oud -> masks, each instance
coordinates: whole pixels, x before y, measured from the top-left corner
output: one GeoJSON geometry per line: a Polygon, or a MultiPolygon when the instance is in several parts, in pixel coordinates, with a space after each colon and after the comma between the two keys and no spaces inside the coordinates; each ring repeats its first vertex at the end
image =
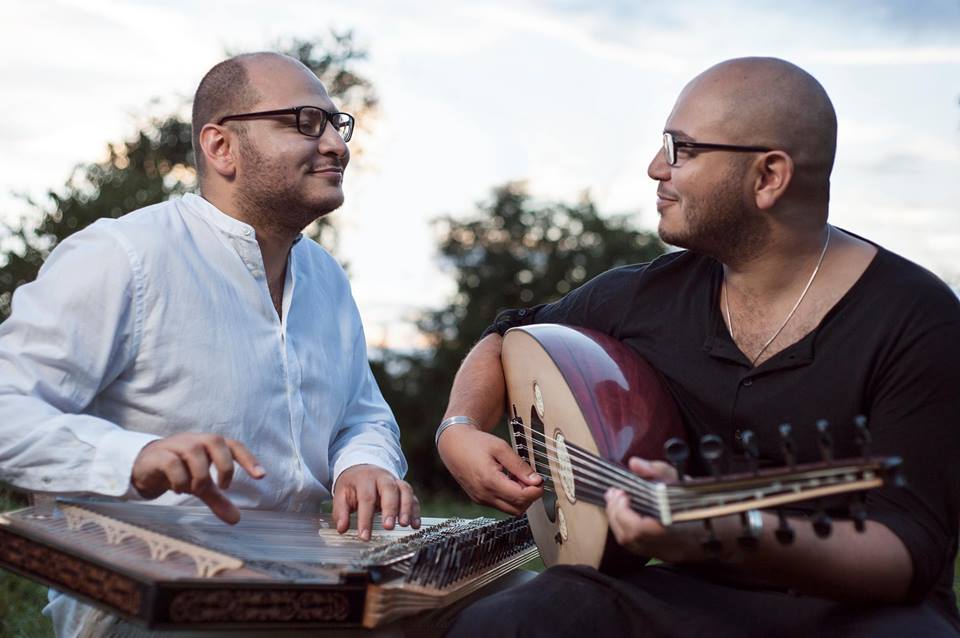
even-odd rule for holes
{"type": "MultiPolygon", "coordinates": [[[[856,423],[865,456],[849,460],[833,460],[826,421],[818,424],[824,461],[798,465],[793,460],[789,426],[780,426],[788,467],[757,470],[757,440],[749,431],[742,436],[746,455],[754,461],[754,471],[721,477],[716,467],[723,450],[721,438],[710,434],[700,441],[700,454],[713,471],[711,478],[684,479],[672,484],[642,479],[625,468],[628,458],[669,459],[683,478],[688,449],[680,416],[673,400],[656,371],[621,342],[595,331],[553,324],[541,324],[510,329],[503,339],[502,358],[511,415],[510,436],[514,448],[544,479],[544,496],[526,512],[544,564],[583,564],[603,569],[619,558],[606,520],[604,494],[612,486],[627,491],[633,510],[655,518],[665,526],[691,521],[704,521],[707,549],[719,549],[709,520],[738,513],[746,526],[749,511],[875,489],[889,481],[899,483],[899,458],[868,458],[869,433],[863,419],[856,423]]],[[[855,499],[849,511],[859,531],[863,529],[866,517],[861,498],[855,499]]],[[[782,511],[776,536],[781,543],[792,543],[793,531],[782,511]]],[[[819,536],[830,534],[830,518],[821,510],[812,522],[819,536]]],[[[745,534],[741,541],[747,545],[756,540],[745,534]]]]}

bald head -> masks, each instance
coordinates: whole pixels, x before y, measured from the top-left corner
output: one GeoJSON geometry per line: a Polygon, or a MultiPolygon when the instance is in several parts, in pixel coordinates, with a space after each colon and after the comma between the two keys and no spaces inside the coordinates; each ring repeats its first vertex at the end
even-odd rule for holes
{"type": "MultiPolygon", "coordinates": [[[[217,122],[224,116],[256,110],[269,88],[269,77],[280,72],[306,73],[319,83],[314,74],[304,65],[294,58],[273,52],[257,52],[238,55],[223,61],[212,67],[202,79],[195,93],[192,110],[192,141],[197,168],[201,178],[204,173],[204,162],[198,136],[204,125],[217,122]]],[[[238,130],[243,131],[243,123],[239,122],[238,130]]]]}
{"type": "Polygon", "coordinates": [[[713,66],[692,80],[681,93],[678,104],[686,100],[702,101],[710,107],[702,112],[711,119],[710,128],[722,132],[730,143],[765,146],[786,151],[797,165],[798,173],[828,179],[832,168],[836,149],[837,123],[835,111],[826,91],[812,75],[795,65],[780,59],[752,57],[729,60],[713,66]]]}

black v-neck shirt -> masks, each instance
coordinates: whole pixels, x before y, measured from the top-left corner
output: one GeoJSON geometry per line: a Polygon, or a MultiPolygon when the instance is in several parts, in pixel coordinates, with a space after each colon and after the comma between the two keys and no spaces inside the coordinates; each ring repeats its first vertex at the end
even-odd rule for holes
{"type": "MultiPolygon", "coordinates": [[[[857,415],[866,415],[873,440],[871,454],[901,456],[907,488],[885,487],[868,494],[867,517],[886,525],[904,542],[913,560],[912,600],[931,602],[957,624],[958,618],[952,587],[960,517],[960,301],[940,279],[922,268],[880,247],[864,273],[811,333],[754,368],[732,340],[718,308],[723,266],[716,260],[685,251],[668,254],[650,263],[620,267],[598,276],[555,303],[501,312],[487,333],[533,323],[560,323],[596,329],[621,339],[660,372],[677,403],[692,443],[709,433],[721,435],[727,445],[726,471],[746,469],[736,441],[743,430],[752,430],[759,439],[762,466],[780,466],[786,463],[777,426],[790,423],[799,463],[821,460],[815,421],[829,420],[838,458],[859,456],[852,424],[857,415]]],[[[813,513],[813,505],[804,505],[793,513],[813,513]]]]}

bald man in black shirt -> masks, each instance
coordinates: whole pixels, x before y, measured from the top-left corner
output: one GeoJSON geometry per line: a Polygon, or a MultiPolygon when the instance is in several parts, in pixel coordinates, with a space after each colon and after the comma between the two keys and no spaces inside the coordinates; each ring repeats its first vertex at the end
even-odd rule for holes
{"type": "MultiPolygon", "coordinates": [[[[734,540],[742,533],[739,517],[717,518],[713,526],[725,549],[717,556],[704,550],[702,524],[661,525],[630,510],[626,496],[614,490],[607,494],[607,513],[616,541],[637,554],[664,562],[615,579],[583,567],[554,567],[527,585],[468,608],[450,632],[455,635],[485,634],[743,636],[792,635],[957,635],[960,625],[952,590],[960,500],[960,302],[936,276],[862,238],[828,224],[829,180],[836,148],[836,118],[828,96],[812,75],[781,59],[747,58],[722,62],[695,78],[681,93],[665,127],[664,143],[647,170],[658,186],[659,232],[664,241],[687,249],[652,262],[608,271],[555,303],[501,314],[458,371],[446,416],[468,416],[474,423],[445,428],[437,443],[445,465],[474,499],[516,514],[542,495],[541,478],[503,441],[487,433],[501,417],[505,398],[500,356],[501,334],[511,326],[533,323],[562,323],[597,329],[622,340],[659,370],[678,404],[688,435],[718,434],[733,448],[741,429],[758,433],[763,463],[784,464],[775,427],[784,421],[794,424],[800,462],[819,459],[813,424],[822,417],[833,423],[837,456],[856,456],[852,424],[855,415],[868,416],[875,454],[902,456],[908,488],[885,487],[868,495],[866,531],[858,533],[850,520],[836,520],[829,538],[818,538],[809,525],[796,525],[796,542],[784,547],[773,539],[778,517],[765,511],[758,547],[743,551],[734,540]]],[[[630,469],[647,479],[674,480],[675,470],[662,462],[632,459],[630,469]]],[[[811,514],[813,507],[800,507],[794,515],[811,514]]]]}

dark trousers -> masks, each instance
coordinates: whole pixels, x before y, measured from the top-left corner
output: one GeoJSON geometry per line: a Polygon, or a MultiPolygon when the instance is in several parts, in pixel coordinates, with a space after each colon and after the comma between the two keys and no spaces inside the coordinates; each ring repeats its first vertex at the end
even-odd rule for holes
{"type": "Polygon", "coordinates": [[[950,621],[930,605],[859,607],[815,597],[794,595],[767,590],[745,589],[711,582],[686,571],[665,566],[647,567],[625,577],[613,578],[583,566],[560,566],[549,569],[529,582],[478,601],[459,614],[446,635],[450,637],[499,637],[604,638],[610,636],[718,638],[723,637],[835,637],[854,638],[867,637],[960,636],[950,621]]]}

